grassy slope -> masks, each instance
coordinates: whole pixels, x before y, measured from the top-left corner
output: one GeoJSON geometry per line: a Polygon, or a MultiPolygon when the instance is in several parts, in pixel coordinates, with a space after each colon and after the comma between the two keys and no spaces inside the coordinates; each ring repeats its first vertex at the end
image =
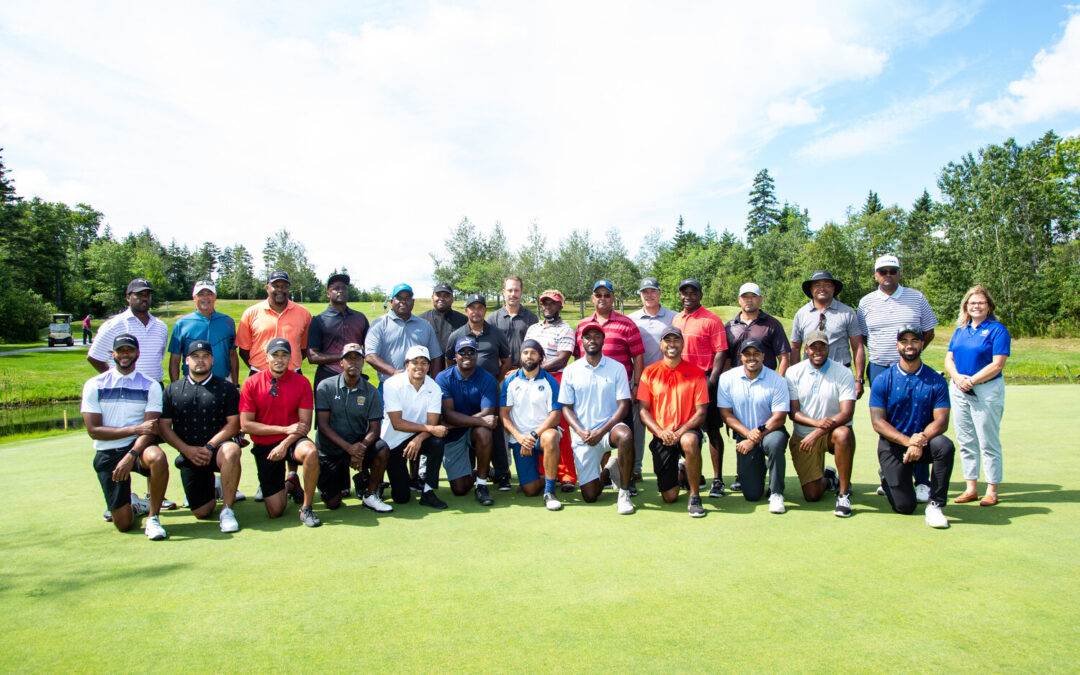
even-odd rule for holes
{"type": "MultiPolygon", "coordinates": [[[[99,519],[103,501],[90,467],[90,440],[78,434],[0,447],[8,475],[7,506],[0,516],[0,599],[8,617],[0,637],[0,670],[139,670],[196,672],[275,669],[428,671],[491,668],[536,673],[571,664],[573,669],[701,670],[714,663],[735,671],[944,670],[1073,670],[1080,637],[1080,600],[1074,570],[1079,553],[1077,440],[1060,428],[1060,411],[1080,408],[1080,388],[1035,386],[1009,389],[1003,434],[1007,461],[1002,503],[995,508],[950,505],[951,531],[930,530],[921,517],[892,515],[884,498],[873,496],[876,464],[865,399],[858,404],[854,518],[844,521],[830,515],[832,503],[803,504],[789,463],[788,514],[776,517],[736,496],[707,501],[708,518],[694,521],[685,515],[685,502],[662,507],[650,480],[632,517],[618,517],[610,492],[595,506],[573,500],[562,513],[547,513],[537,501],[499,493],[489,513],[469,498],[451,498],[448,513],[434,513],[410,504],[383,518],[359,507],[353,498],[335,514],[317,508],[327,526],[312,531],[299,525],[294,506],[282,520],[270,522],[252,500],[238,505],[241,533],[222,536],[214,523],[197,523],[183,510],[163,516],[171,540],[149,544],[141,533],[119,534],[99,519]]],[[[254,493],[255,467],[247,454],[241,488],[254,493]]],[[[183,499],[177,471],[173,474],[168,496],[183,499]]],[[[951,496],[963,485],[956,465],[951,496]]],[[[734,463],[729,444],[726,454],[728,474],[734,463]]]]}

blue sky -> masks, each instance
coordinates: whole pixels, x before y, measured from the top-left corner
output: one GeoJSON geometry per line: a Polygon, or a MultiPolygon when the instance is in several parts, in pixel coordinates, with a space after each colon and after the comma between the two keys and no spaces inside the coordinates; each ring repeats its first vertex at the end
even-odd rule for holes
{"type": "Polygon", "coordinates": [[[1063,135],[1080,134],[1080,13],[1066,5],[1044,2],[911,2],[891,4],[840,0],[760,3],[545,2],[102,3],[0,2],[0,146],[20,194],[69,203],[86,202],[103,211],[113,231],[122,234],[148,226],[164,240],[245,244],[257,257],[266,235],[285,226],[303,240],[320,275],[346,265],[361,288],[410,281],[420,290],[430,288],[430,252],[438,252],[449,230],[465,215],[484,230],[499,220],[516,246],[536,220],[553,244],[577,227],[600,234],[616,227],[633,255],[646,232],[660,226],[669,237],[680,213],[693,229],[742,230],[750,181],[761,167],[771,170],[779,198],[808,208],[814,227],[842,218],[873,188],[885,203],[908,207],[949,161],[1010,136],[1025,144],[1051,128],[1063,135]]]}

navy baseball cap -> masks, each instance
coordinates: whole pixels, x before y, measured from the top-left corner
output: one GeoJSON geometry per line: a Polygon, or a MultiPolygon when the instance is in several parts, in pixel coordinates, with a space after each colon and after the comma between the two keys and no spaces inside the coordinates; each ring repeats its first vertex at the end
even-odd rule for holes
{"type": "Polygon", "coordinates": [[[486,308],[487,305],[486,298],[483,294],[474,294],[467,295],[465,302],[465,308],[475,303],[483,304],[486,308]]]}
{"type": "Polygon", "coordinates": [[[445,292],[453,295],[453,291],[450,285],[445,283],[441,283],[436,285],[433,289],[433,295],[441,292],[445,292]]]}
{"type": "Polygon", "coordinates": [[[119,335],[114,338],[112,349],[114,351],[125,346],[132,347],[137,350],[139,349],[139,344],[137,338],[130,334],[125,333],[119,335]]]}
{"type": "Polygon", "coordinates": [[[185,356],[189,356],[196,351],[205,351],[212,354],[212,346],[207,340],[195,340],[187,345],[185,352],[185,356]]]}
{"type": "Polygon", "coordinates": [[[137,278],[128,283],[126,290],[126,294],[137,293],[147,290],[153,292],[152,286],[148,280],[144,278],[137,278]]]}
{"type": "Polygon", "coordinates": [[[911,333],[915,335],[920,339],[922,339],[924,335],[921,327],[917,324],[908,323],[903,325],[898,329],[897,336],[898,341],[905,333],[911,333]]]}
{"type": "Polygon", "coordinates": [[[455,345],[455,353],[457,353],[464,349],[470,348],[474,350],[478,350],[478,344],[476,340],[473,336],[465,336],[458,339],[455,345]]]}
{"type": "Polygon", "coordinates": [[[764,354],[765,349],[762,343],[759,339],[751,337],[743,341],[740,347],[740,354],[751,348],[756,349],[764,354]]]}
{"type": "Polygon", "coordinates": [[[662,340],[666,337],[670,335],[675,335],[682,339],[684,337],[681,329],[677,326],[669,325],[664,328],[661,333],[660,338],[662,340]]]}
{"type": "Polygon", "coordinates": [[[287,339],[283,338],[274,338],[268,342],[265,350],[268,355],[270,355],[280,351],[285,351],[291,355],[291,345],[287,339]]]}
{"type": "Polygon", "coordinates": [[[691,286],[695,288],[700,292],[702,292],[702,288],[701,284],[697,279],[689,278],[682,281],[679,286],[680,291],[687,286],[691,286]]]}
{"type": "Polygon", "coordinates": [[[276,281],[284,281],[287,283],[291,283],[288,273],[282,270],[276,270],[272,271],[268,278],[268,283],[273,283],[276,281]]]}

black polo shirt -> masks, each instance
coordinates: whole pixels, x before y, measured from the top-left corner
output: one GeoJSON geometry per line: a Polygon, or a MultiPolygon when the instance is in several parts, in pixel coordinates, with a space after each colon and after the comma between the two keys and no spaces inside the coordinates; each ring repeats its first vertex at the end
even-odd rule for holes
{"type": "Polygon", "coordinates": [[[505,334],[509,344],[511,363],[514,367],[520,367],[520,350],[529,326],[538,323],[539,318],[522,304],[517,314],[512,316],[508,312],[504,306],[485,317],[487,323],[498,328],[505,334]]]}
{"type": "Polygon", "coordinates": [[[752,337],[760,340],[765,348],[763,362],[766,367],[776,371],[779,356],[790,352],[791,350],[784,328],[777,319],[763,311],[759,311],[759,316],[749,323],[742,322],[741,312],[725,324],[728,347],[728,355],[733,369],[741,364],[740,350],[743,340],[752,337]]]}
{"type": "MultiPolygon", "coordinates": [[[[342,374],[326,379],[319,384],[315,393],[315,411],[329,411],[329,425],[336,433],[349,443],[359,442],[369,431],[371,422],[380,420],[383,416],[383,407],[381,395],[377,389],[369,383],[367,376],[362,374],[355,389],[349,389],[342,374]]],[[[333,456],[346,454],[342,448],[324,436],[320,428],[316,435],[316,444],[320,455],[333,456]]]]}
{"type": "Polygon", "coordinates": [[[467,324],[468,320],[466,316],[462,313],[452,309],[443,314],[434,309],[432,309],[419,315],[421,318],[430,323],[435,332],[443,352],[452,349],[452,345],[448,344],[450,334],[457,329],[467,324]]]}
{"type": "MultiPolygon", "coordinates": [[[[347,307],[344,313],[339,312],[329,305],[324,311],[313,318],[309,326],[307,348],[317,350],[326,354],[340,354],[346,344],[353,343],[363,345],[369,326],[369,321],[363,313],[347,307]]],[[[339,362],[327,365],[319,365],[315,374],[315,382],[343,372],[339,362]]]]}
{"type": "Polygon", "coordinates": [[[227,417],[239,415],[239,393],[235,385],[226,381],[222,378],[211,375],[201,383],[197,383],[186,377],[170,384],[164,391],[161,418],[171,420],[172,428],[183,442],[193,446],[203,446],[228,423],[227,417]]]}
{"type": "Polygon", "coordinates": [[[505,334],[498,328],[484,322],[482,332],[479,336],[473,332],[468,324],[454,331],[451,335],[444,355],[449,368],[451,360],[455,358],[454,347],[458,339],[465,336],[473,336],[478,342],[477,367],[485,370],[497,378],[499,374],[499,359],[511,357],[511,350],[505,334]]]}

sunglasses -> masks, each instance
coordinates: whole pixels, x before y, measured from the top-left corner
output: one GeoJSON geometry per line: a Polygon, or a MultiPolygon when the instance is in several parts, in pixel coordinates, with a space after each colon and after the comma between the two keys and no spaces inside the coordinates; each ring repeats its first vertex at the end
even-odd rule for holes
{"type": "Polygon", "coordinates": [[[270,396],[274,397],[278,397],[278,392],[277,388],[278,382],[278,378],[272,376],[271,381],[272,386],[270,392],[270,396]]]}
{"type": "Polygon", "coordinates": [[[899,274],[899,269],[895,268],[881,268],[876,271],[881,274],[890,276],[899,274]]]}
{"type": "Polygon", "coordinates": [[[819,314],[818,329],[820,331],[824,331],[826,324],[826,316],[823,312],[819,314]]]}

